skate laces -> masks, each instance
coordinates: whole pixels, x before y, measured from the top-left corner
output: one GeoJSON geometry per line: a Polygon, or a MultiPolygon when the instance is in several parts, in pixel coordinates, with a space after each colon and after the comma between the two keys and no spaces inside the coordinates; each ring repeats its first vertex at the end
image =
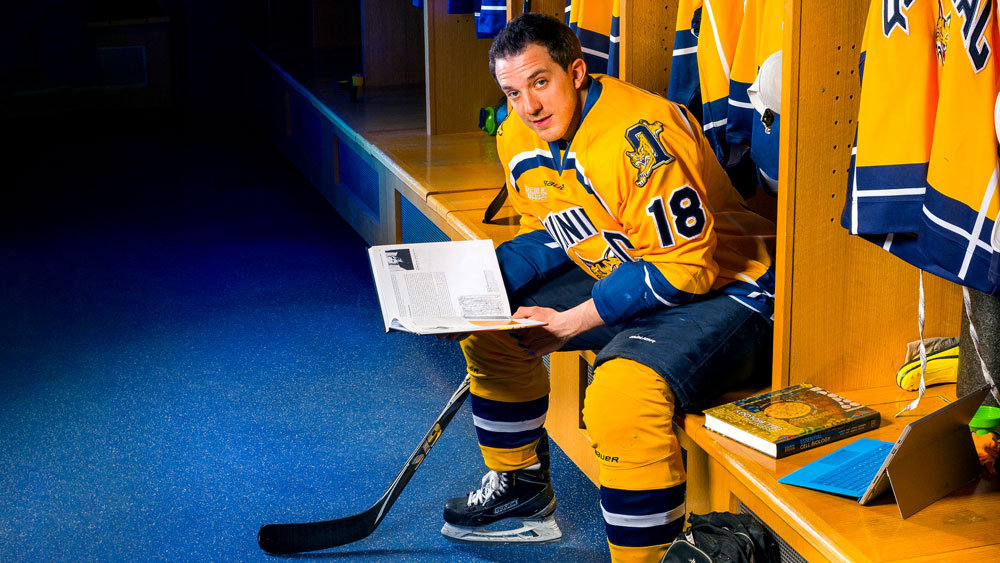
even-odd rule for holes
{"type": "Polygon", "coordinates": [[[472,506],[479,504],[484,504],[498,494],[502,493],[506,490],[508,478],[505,473],[500,473],[491,470],[481,479],[481,488],[468,494],[467,505],[472,506]]]}

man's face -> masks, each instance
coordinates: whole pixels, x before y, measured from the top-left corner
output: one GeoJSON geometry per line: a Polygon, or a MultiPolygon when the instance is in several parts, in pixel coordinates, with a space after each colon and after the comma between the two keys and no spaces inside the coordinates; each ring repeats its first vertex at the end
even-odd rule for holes
{"type": "Polygon", "coordinates": [[[495,60],[495,72],[498,84],[504,92],[518,116],[546,142],[554,142],[560,139],[570,141],[579,125],[583,94],[578,90],[586,80],[586,66],[580,58],[574,61],[568,69],[561,68],[551,57],[545,47],[534,43],[528,45],[519,55],[495,60]]]}

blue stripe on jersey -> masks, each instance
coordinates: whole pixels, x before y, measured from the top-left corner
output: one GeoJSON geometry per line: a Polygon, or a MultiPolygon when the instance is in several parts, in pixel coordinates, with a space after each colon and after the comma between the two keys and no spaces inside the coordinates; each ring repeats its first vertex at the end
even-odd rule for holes
{"type": "Polygon", "coordinates": [[[548,406],[548,395],[532,401],[511,403],[491,400],[471,395],[472,412],[476,420],[476,429],[478,441],[481,445],[494,448],[517,448],[528,444],[540,438],[544,421],[548,406]]]}
{"type": "Polygon", "coordinates": [[[591,293],[600,316],[607,325],[614,325],[624,322],[644,313],[666,307],[682,305],[693,300],[695,295],[673,287],[656,267],[645,261],[622,263],[609,275],[595,284],[591,293]]]}
{"type": "Polygon", "coordinates": [[[559,164],[553,154],[546,155],[541,153],[537,153],[529,157],[525,158],[516,164],[511,170],[511,174],[514,186],[512,186],[516,191],[520,192],[520,186],[516,183],[524,173],[537,168],[548,168],[558,172],[560,169],[559,164]]]}
{"type": "Polygon", "coordinates": [[[607,74],[614,77],[619,77],[620,24],[620,18],[617,16],[612,16],[611,33],[609,48],[609,57],[607,67],[607,74]]]}
{"type": "Polygon", "coordinates": [[[477,38],[493,38],[506,26],[506,0],[482,0],[476,23],[477,38]]]}
{"type": "Polygon", "coordinates": [[[968,286],[990,295],[1000,293],[1000,285],[989,280],[989,257],[984,268],[981,260],[974,260],[972,265],[965,279],[959,278],[953,271],[955,259],[961,256],[954,256],[955,248],[938,238],[932,241],[929,233],[919,239],[915,235],[904,233],[896,233],[885,235],[859,235],[865,239],[879,246],[908,263],[922,270],[958,284],[968,286]],[[943,254],[937,261],[930,259],[928,254],[937,252],[943,254]],[[943,262],[944,266],[936,262],[943,262]]]}
{"type": "MultiPolygon", "coordinates": [[[[604,511],[618,515],[631,516],[645,516],[665,513],[684,505],[685,499],[686,484],[682,484],[665,489],[638,491],[632,491],[601,486],[601,504],[604,511]]],[[[682,512],[678,518],[660,525],[648,526],[631,526],[615,525],[606,521],[606,531],[608,539],[611,543],[618,546],[633,547],[660,545],[671,542],[681,531],[686,520],[682,512]]]]}
{"type": "MultiPolygon", "coordinates": [[[[671,65],[667,97],[668,100],[681,104],[687,107],[691,107],[699,96],[700,89],[696,50],[698,42],[698,36],[690,29],[683,29],[675,32],[674,49],[671,65]]],[[[700,7],[697,12],[700,16],[700,7]]]]}
{"type": "Polygon", "coordinates": [[[989,273],[993,254],[990,238],[994,222],[984,216],[978,232],[973,232],[978,221],[979,212],[928,187],[924,200],[924,209],[921,226],[918,236],[923,253],[931,262],[953,274],[961,284],[991,295],[997,291],[997,285],[990,281],[989,273]]]}
{"type": "Polygon", "coordinates": [[[580,40],[581,45],[583,49],[583,58],[586,63],[588,72],[595,73],[607,73],[610,41],[609,37],[593,31],[577,27],[576,33],[580,40]]]}
{"type": "Polygon", "coordinates": [[[574,158],[568,158],[565,162],[566,168],[571,168],[575,170],[576,174],[576,178],[579,184],[584,187],[587,193],[593,195],[593,188],[589,179],[584,176],[577,164],[577,160],[574,158]]]}
{"type": "Polygon", "coordinates": [[[895,232],[917,232],[926,189],[927,163],[856,167],[856,155],[852,154],[848,180],[848,197],[842,217],[842,225],[853,234],[875,234],[895,232]]]}
{"type": "Polygon", "coordinates": [[[419,8],[423,8],[423,0],[412,0],[412,5],[415,7],[419,8]]]}
{"type": "Polygon", "coordinates": [[[730,85],[729,105],[727,117],[726,138],[729,143],[734,145],[741,144],[749,146],[751,142],[755,113],[747,93],[750,84],[731,80],[730,85]]]}
{"type": "Polygon", "coordinates": [[[769,318],[773,318],[774,308],[775,280],[774,264],[773,263],[766,273],[753,282],[735,281],[724,286],[719,290],[724,294],[728,295],[743,305],[769,318]]]}
{"type": "Polygon", "coordinates": [[[725,139],[728,109],[729,108],[728,97],[724,97],[707,103],[703,99],[702,115],[703,117],[702,122],[704,133],[713,149],[718,159],[722,164],[728,161],[728,144],[725,139]]]}
{"type": "Polygon", "coordinates": [[[994,251],[991,261],[991,263],[988,274],[989,282],[996,287],[1000,287],[1000,252],[994,251]]]}
{"type": "MultiPolygon", "coordinates": [[[[564,23],[568,26],[570,26],[570,17],[572,0],[566,0],[564,11],[564,23]]],[[[576,26],[574,25],[570,27],[576,32],[576,26]]]]}
{"type": "Polygon", "coordinates": [[[780,115],[775,113],[773,122],[770,128],[770,133],[766,132],[765,127],[761,121],[761,114],[754,111],[751,145],[751,156],[756,165],[770,178],[777,180],[779,176],[779,166],[780,154],[779,150],[780,124],[780,115]]]}
{"type": "Polygon", "coordinates": [[[519,235],[497,247],[497,256],[508,294],[513,302],[518,302],[523,293],[530,290],[538,284],[567,271],[575,266],[565,252],[551,237],[548,232],[541,230],[519,235]]]}

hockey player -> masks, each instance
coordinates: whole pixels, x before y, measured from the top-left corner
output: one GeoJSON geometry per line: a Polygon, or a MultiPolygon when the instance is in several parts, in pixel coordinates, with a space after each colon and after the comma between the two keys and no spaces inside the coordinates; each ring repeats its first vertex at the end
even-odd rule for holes
{"type": "Polygon", "coordinates": [[[456,541],[555,542],[561,535],[552,515],[556,505],[550,478],[544,425],[550,384],[541,356],[557,350],[598,350],[593,382],[587,389],[583,416],[599,462],[600,499],[613,561],[658,561],[684,523],[686,473],[671,421],[675,409],[698,409],[720,393],[759,375],[769,378],[773,301],[773,224],[748,210],[722,169],[700,127],[684,107],[608,76],[588,74],[578,39],[567,25],[549,16],[531,12],[513,19],[495,40],[490,52],[490,69],[514,110],[497,133],[497,145],[514,207],[521,217],[518,236],[497,249],[507,290],[518,317],[544,320],[548,325],[515,333],[476,333],[461,340],[471,379],[472,407],[480,448],[489,470],[478,490],[446,502],[443,533],[456,541]]]}

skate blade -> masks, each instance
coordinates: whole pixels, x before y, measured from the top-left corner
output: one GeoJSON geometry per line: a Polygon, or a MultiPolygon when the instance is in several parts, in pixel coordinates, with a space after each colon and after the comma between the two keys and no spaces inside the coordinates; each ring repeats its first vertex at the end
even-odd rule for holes
{"type": "MultiPolygon", "coordinates": [[[[562,533],[552,515],[541,519],[509,519],[507,525],[521,525],[510,529],[491,530],[486,528],[474,528],[458,526],[445,523],[440,532],[450,541],[467,544],[490,543],[534,543],[543,544],[561,541],[562,533]]],[[[493,527],[505,524],[501,522],[494,525],[493,527]]]]}

